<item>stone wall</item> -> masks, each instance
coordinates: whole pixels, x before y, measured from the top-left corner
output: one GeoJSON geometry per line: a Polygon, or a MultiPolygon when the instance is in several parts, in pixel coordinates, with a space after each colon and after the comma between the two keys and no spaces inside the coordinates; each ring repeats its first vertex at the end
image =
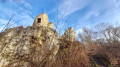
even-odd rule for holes
{"type": "Polygon", "coordinates": [[[51,28],[55,27],[54,26],[54,24],[52,22],[48,23],[48,17],[46,13],[41,13],[43,14],[38,15],[35,20],[33,24],[33,26],[39,27],[40,26],[45,26],[51,28]],[[39,24],[38,22],[38,18],[41,18],[41,22],[39,24]]]}
{"type": "Polygon", "coordinates": [[[41,13],[43,14],[38,15],[35,20],[33,24],[35,26],[47,26],[48,24],[48,17],[46,13],[41,13]],[[41,23],[38,23],[38,18],[41,18],[41,23]]]}

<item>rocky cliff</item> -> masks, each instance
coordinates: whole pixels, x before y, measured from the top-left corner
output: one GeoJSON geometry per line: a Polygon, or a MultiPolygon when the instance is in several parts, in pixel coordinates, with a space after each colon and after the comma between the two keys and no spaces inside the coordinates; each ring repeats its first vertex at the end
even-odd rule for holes
{"type": "MultiPolygon", "coordinates": [[[[26,28],[22,28],[20,29],[16,27],[17,28],[12,28],[7,30],[4,32],[0,33],[0,67],[38,67],[44,64],[46,60],[54,60],[54,58],[57,53],[59,49],[60,43],[60,41],[57,35],[57,32],[51,28],[41,26],[39,27],[30,26],[26,28]]],[[[66,40],[73,41],[76,39],[75,34],[75,33],[72,28],[69,28],[66,32],[64,36],[65,37],[66,37],[66,40]],[[68,31],[70,32],[67,32],[68,31]]],[[[60,38],[63,39],[64,39],[64,38],[60,38]]]]}

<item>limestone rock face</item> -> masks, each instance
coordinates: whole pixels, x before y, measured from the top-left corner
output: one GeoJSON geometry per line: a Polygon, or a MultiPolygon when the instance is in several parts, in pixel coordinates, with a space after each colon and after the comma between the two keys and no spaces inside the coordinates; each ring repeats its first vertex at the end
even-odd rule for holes
{"type": "Polygon", "coordinates": [[[68,31],[67,29],[63,35],[62,35],[61,39],[67,40],[68,41],[72,41],[72,42],[76,40],[76,33],[72,27],[70,27],[69,29],[68,27],[68,31]]]}
{"type": "Polygon", "coordinates": [[[48,27],[53,29],[54,25],[51,21],[49,24],[48,22],[48,27]]]}
{"type": "MultiPolygon", "coordinates": [[[[38,66],[43,64],[46,59],[53,59],[56,54],[58,51],[59,47],[58,43],[59,43],[57,34],[53,29],[46,27],[38,27],[30,26],[26,28],[25,29],[19,30],[17,28],[9,30],[10,31],[4,32],[4,36],[3,34],[1,38],[0,36],[0,67],[19,67],[17,66],[22,67],[38,67],[38,66]]],[[[66,34],[68,33],[67,31],[66,34]]],[[[71,32],[71,29],[70,30],[71,32]]]]}

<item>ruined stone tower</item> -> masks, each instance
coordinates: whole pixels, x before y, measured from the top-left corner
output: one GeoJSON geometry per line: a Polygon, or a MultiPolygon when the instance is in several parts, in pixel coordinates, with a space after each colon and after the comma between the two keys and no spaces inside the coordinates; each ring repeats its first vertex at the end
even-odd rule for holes
{"type": "Polygon", "coordinates": [[[43,14],[38,15],[35,20],[33,24],[33,26],[38,26],[36,27],[41,26],[45,26],[51,28],[55,27],[54,26],[54,24],[52,22],[48,23],[48,17],[46,13],[41,13],[43,14]]]}

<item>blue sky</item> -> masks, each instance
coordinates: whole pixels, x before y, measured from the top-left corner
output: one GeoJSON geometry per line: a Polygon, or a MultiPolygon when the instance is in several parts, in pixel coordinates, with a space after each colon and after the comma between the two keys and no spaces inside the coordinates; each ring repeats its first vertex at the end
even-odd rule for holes
{"type": "Polygon", "coordinates": [[[58,26],[57,27],[62,29],[63,31],[69,27],[71,26],[74,27],[75,31],[78,33],[83,27],[87,27],[96,25],[96,24],[105,22],[113,24],[119,24],[120,22],[120,0],[18,0],[20,1],[14,0],[6,0],[8,1],[4,3],[0,3],[0,30],[2,30],[4,26],[8,21],[11,15],[14,14],[15,14],[14,20],[10,23],[15,23],[12,27],[16,26],[23,25],[24,27],[32,25],[36,16],[39,14],[41,14],[43,12],[47,13],[49,17],[49,22],[53,22],[56,26],[57,18],[59,19],[57,20],[61,19],[58,26]],[[18,20],[22,20],[21,22],[17,22],[18,20]],[[22,6],[23,4],[24,6],[24,7],[22,6]],[[30,15],[28,13],[29,11],[30,15]]]}

